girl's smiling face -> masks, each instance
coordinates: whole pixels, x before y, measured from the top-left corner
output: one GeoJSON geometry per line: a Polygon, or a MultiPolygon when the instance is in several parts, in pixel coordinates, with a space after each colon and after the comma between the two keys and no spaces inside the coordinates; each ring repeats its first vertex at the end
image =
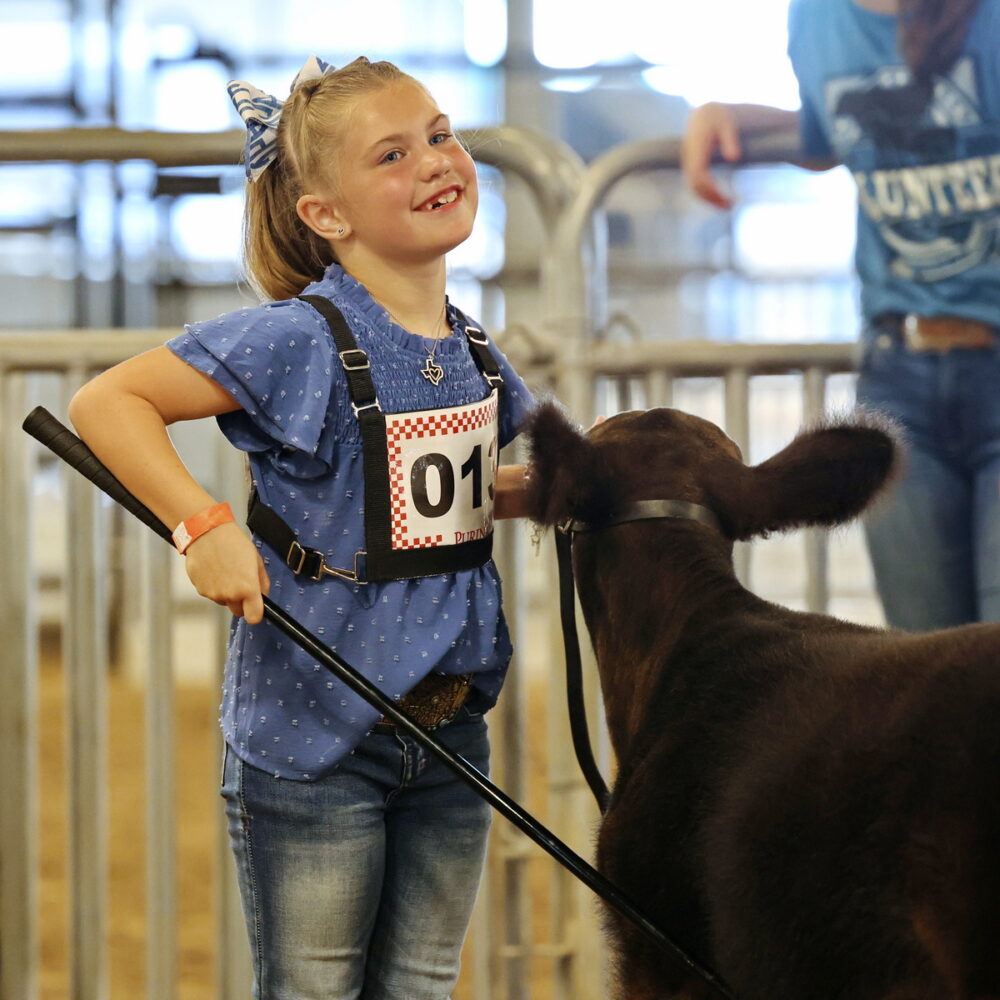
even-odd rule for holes
{"type": "Polygon", "coordinates": [[[403,80],[357,97],[342,135],[342,146],[338,149],[336,193],[332,199],[346,232],[344,249],[402,263],[421,263],[440,257],[469,237],[479,202],[475,162],[454,135],[448,119],[421,85],[411,80],[403,80]]]}

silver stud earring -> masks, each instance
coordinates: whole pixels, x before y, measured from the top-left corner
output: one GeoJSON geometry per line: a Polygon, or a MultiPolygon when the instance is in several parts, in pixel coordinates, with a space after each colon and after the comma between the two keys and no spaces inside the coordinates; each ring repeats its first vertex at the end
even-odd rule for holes
{"type": "Polygon", "coordinates": [[[345,231],[344,227],[339,227],[337,233],[340,237],[343,235],[345,231]]]}

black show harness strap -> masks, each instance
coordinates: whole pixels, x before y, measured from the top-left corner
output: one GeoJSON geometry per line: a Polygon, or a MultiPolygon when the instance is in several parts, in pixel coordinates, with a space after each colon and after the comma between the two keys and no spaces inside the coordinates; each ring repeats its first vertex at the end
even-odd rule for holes
{"type": "Polygon", "coordinates": [[[571,737],[578,763],[603,815],[609,809],[611,796],[594,756],[590,741],[583,685],[582,663],[576,622],[574,578],[572,568],[572,538],[568,532],[558,529],[555,538],[559,575],[559,599],[566,668],[566,690],[571,737]]]}
{"type": "Polygon", "coordinates": [[[556,535],[556,546],[559,574],[560,612],[564,641],[568,709],[572,739],[578,763],[603,815],[610,806],[611,796],[593,754],[589,735],[583,687],[582,667],[575,611],[575,590],[572,566],[572,543],[574,534],[594,532],[639,520],[674,518],[694,520],[707,525],[722,533],[722,528],[715,514],[706,507],[685,501],[667,500],[641,500],[625,504],[614,518],[594,524],[572,519],[559,525],[556,535]]]}
{"type": "MultiPolygon", "coordinates": [[[[329,299],[316,295],[303,295],[298,298],[315,308],[327,323],[346,377],[353,412],[358,420],[364,461],[366,551],[356,553],[352,569],[328,566],[321,551],[302,547],[291,528],[253,492],[247,522],[253,532],[275,550],[295,572],[318,581],[325,573],[358,583],[441,574],[479,567],[491,557],[493,533],[440,547],[404,551],[393,549],[390,543],[392,519],[385,416],[381,409],[366,352],[359,347],[345,319],[329,299]]],[[[497,393],[499,405],[503,390],[503,377],[483,331],[474,326],[456,309],[472,358],[489,388],[497,393]]]]}

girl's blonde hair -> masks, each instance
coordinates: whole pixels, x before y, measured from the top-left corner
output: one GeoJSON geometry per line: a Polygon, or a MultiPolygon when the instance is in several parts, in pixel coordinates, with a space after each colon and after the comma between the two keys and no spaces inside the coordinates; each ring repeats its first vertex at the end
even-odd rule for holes
{"type": "Polygon", "coordinates": [[[274,300],[295,297],[311,282],[320,278],[328,265],[336,260],[329,243],[306,226],[295,211],[298,198],[318,185],[335,184],[337,152],[352,101],[360,95],[402,80],[416,81],[389,61],[372,62],[363,56],[344,67],[297,86],[283,106],[277,132],[277,157],[256,181],[247,183],[244,215],[243,256],[247,277],[259,295],[274,300]]]}

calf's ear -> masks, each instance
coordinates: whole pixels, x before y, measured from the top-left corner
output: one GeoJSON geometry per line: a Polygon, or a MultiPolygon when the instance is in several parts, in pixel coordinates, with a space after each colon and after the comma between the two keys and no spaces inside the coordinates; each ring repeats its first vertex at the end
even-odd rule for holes
{"type": "Polygon", "coordinates": [[[569,418],[557,403],[550,401],[541,404],[530,414],[522,428],[529,440],[530,450],[527,477],[528,516],[538,524],[554,525],[567,518],[577,518],[587,521],[602,521],[613,512],[615,501],[612,486],[614,478],[598,450],[569,418]]]}
{"type": "Polygon", "coordinates": [[[732,511],[735,537],[742,539],[797,527],[841,524],[858,515],[888,484],[897,468],[901,449],[897,431],[889,421],[877,415],[857,413],[847,422],[830,424],[800,433],[788,446],[758,466],[747,469],[740,509],[732,511]]]}

